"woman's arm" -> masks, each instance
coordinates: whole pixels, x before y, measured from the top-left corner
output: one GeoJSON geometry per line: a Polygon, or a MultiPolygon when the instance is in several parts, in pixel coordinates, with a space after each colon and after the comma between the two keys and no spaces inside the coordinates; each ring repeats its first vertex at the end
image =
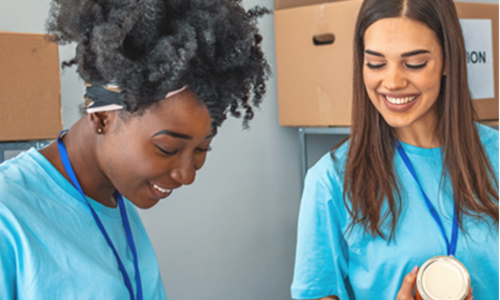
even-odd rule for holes
{"type": "Polygon", "coordinates": [[[291,288],[292,299],[338,299],[333,294],[343,300],[349,299],[348,256],[347,244],[343,236],[342,230],[345,226],[345,208],[340,187],[340,181],[335,170],[331,156],[327,154],[308,171],[301,200],[297,234],[297,243],[293,282],[291,288]]]}

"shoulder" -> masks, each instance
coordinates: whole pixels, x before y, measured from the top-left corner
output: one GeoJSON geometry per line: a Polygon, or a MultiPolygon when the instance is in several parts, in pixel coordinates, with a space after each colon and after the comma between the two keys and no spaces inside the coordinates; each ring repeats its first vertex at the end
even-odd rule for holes
{"type": "Polygon", "coordinates": [[[17,216],[28,214],[30,212],[35,212],[43,203],[39,200],[51,190],[53,196],[56,192],[58,198],[65,196],[58,190],[49,188],[53,181],[44,168],[39,162],[44,158],[37,150],[31,149],[21,154],[16,157],[6,161],[0,165],[0,206],[4,213],[8,211],[17,216]]]}
{"type": "Polygon", "coordinates": [[[29,177],[33,176],[34,171],[32,167],[30,167],[31,162],[29,156],[25,152],[15,157],[0,164],[0,234],[4,237],[15,235],[15,230],[11,230],[24,222],[21,221],[23,212],[35,210],[27,207],[29,200],[27,196],[29,193],[29,177]]]}
{"type": "Polygon", "coordinates": [[[500,131],[485,125],[477,124],[480,139],[486,153],[490,161],[493,171],[498,178],[500,175],[500,131]]]}
{"type": "Polygon", "coordinates": [[[479,136],[485,150],[494,168],[494,169],[498,170],[499,158],[499,131],[487,126],[479,123],[477,124],[479,136]]]}
{"type": "Polygon", "coordinates": [[[6,161],[0,164],[0,202],[5,198],[4,196],[16,191],[26,189],[30,182],[29,178],[36,176],[37,170],[35,161],[31,160],[30,154],[25,152],[21,154],[16,157],[6,161]]]}
{"type": "Polygon", "coordinates": [[[340,180],[343,176],[345,164],[347,157],[348,146],[348,142],[346,142],[334,151],[330,151],[322,156],[307,172],[306,178],[318,180],[324,179],[329,181],[333,180],[337,181],[340,180]]]}
{"type": "Polygon", "coordinates": [[[330,151],[321,157],[307,172],[304,185],[304,197],[308,194],[314,194],[316,200],[323,198],[324,200],[328,200],[342,194],[342,190],[345,164],[347,157],[347,153],[349,144],[346,142],[334,151],[330,151]],[[321,193],[323,197],[318,197],[321,193]]]}
{"type": "Polygon", "coordinates": [[[499,131],[494,129],[489,126],[484,125],[479,123],[477,123],[477,125],[479,136],[485,148],[490,148],[498,150],[499,146],[499,131]]]}

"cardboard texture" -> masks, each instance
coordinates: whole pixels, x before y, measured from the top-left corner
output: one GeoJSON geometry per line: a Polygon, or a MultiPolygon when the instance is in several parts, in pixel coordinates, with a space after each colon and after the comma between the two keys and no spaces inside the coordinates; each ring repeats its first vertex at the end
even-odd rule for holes
{"type": "MultiPolygon", "coordinates": [[[[349,126],[351,117],[353,42],[355,24],[362,0],[349,0],[328,2],[315,0],[275,0],[275,26],[277,61],[277,71],[279,114],[280,125],[285,126],[314,127],[339,126],[349,126]],[[331,39],[333,34],[333,44],[331,39]]],[[[485,18],[492,19],[492,24],[495,84],[495,99],[473,100],[480,119],[485,120],[498,119],[498,5],[456,2],[457,10],[460,18],[485,18]]]]}
{"type": "Polygon", "coordinates": [[[331,2],[340,1],[338,0],[275,0],[274,2],[274,6],[275,10],[298,7],[302,6],[306,6],[320,4],[331,2]]]}
{"type": "Polygon", "coordinates": [[[0,141],[13,141],[55,139],[62,129],[61,110],[61,89],[58,50],[58,44],[45,40],[45,35],[7,32],[0,32],[0,141]]]}
{"type": "Polygon", "coordinates": [[[362,0],[349,0],[322,4],[290,8],[275,11],[275,20],[277,63],[278,99],[279,103],[280,125],[285,126],[350,126],[351,101],[344,100],[352,98],[351,86],[353,53],[352,48],[355,22],[362,0]],[[314,38],[333,33],[334,39],[332,44],[315,45],[314,38]]]}
{"type": "Polygon", "coordinates": [[[492,24],[493,46],[493,58],[494,74],[495,94],[495,98],[473,100],[473,103],[480,120],[499,120],[499,65],[498,61],[499,57],[499,5],[495,4],[472,3],[462,2],[456,2],[455,4],[459,18],[462,19],[491,19],[492,24]]]}

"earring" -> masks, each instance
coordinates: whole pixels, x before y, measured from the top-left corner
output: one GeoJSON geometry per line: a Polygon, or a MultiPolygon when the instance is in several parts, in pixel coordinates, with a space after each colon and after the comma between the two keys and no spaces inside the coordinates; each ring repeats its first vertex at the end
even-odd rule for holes
{"type": "Polygon", "coordinates": [[[103,133],[103,129],[102,128],[98,128],[97,131],[99,134],[103,133]]]}

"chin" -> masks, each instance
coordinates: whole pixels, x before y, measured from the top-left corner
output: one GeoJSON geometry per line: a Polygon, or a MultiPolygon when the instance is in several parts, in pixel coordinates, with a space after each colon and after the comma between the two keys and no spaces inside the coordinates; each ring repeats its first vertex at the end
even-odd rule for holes
{"type": "Polygon", "coordinates": [[[141,209],[148,209],[156,205],[160,200],[155,200],[153,201],[145,201],[133,202],[131,201],[135,206],[141,209]]]}
{"type": "Polygon", "coordinates": [[[156,205],[160,200],[150,197],[138,196],[129,198],[124,195],[122,196],[125,198],[135,206],[138,208],[143,209],[148,209],[156,205]],[[138,197],[139,199],[137,200],[136,198],[138,197]]]}
{"type": "Polygon", "coordinates": [[[405,128],[409,126],[413,123],[412,120],[408,120],[407,118],[395,117],[387,117],[389,118],[384,117],[384,119],[388,125],[392,128],[397,129],[405,128]]]}

